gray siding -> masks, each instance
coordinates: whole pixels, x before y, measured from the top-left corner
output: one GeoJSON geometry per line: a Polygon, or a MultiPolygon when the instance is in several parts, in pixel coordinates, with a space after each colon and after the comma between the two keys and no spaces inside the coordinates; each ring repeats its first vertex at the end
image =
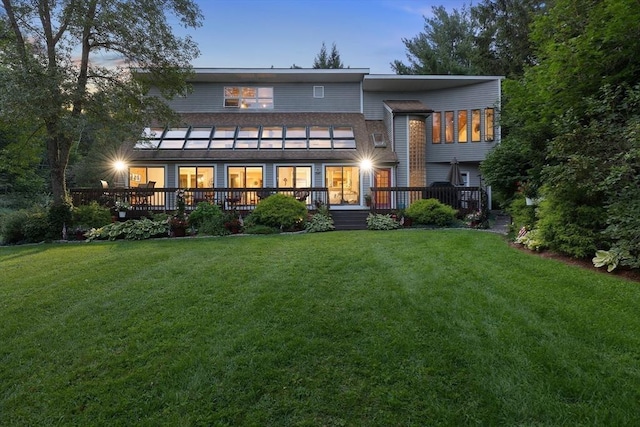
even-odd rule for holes
{"type": "Polygon", "coordinates": [[[172,100],[168,101],[169,106],[179,113],[231,113],[236,112],[249,115],[252,111],[285,113],[306,112],[344,112],[359,113],[361,110],[360,83],[333,83],[329,84],[305,83],[272,84],[264,83],[256,84],[212,83],[193,83],[193,92],[185,96],[177,97],[172,100]],[[224,86],[274,87],[274,108],[270,110],[243,110],[224,107],[224,86]],[[313,86],[324,86],[324,98],[313,98],[313,86]]]}
{"type": "Polygon", "coordinates": [[[394,119],[394,145],[399,161],[396,171],[396,186],[408,186],[408,131],[409,127],[408,123],[409,119],[408,116],[399,116],[394,119]]]}
{"type": "MultiPolygon", "coordinates": [[[[448,175],[450,168],[450,163],[427,163],[427,185],[430,185],[434,182],[448,181],[448,175]]],[[[476,163],[460,163],[459,165],[461,172],[467,172],[469,179],[469,186],[480,186],[480,176],[479,165],[476,163]]]]}

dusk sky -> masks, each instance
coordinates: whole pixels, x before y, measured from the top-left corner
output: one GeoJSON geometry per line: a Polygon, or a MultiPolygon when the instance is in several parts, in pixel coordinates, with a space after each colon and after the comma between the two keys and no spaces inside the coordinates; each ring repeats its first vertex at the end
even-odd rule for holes
{"type": "Polygon", "coordinates": [[[197,0],[204,14],[204,25],[195,31],[189,32],[198,44],[202,55],[192,64],[196,67],[279,68],[290,68],[294,63],[305,68],[310,68],[324,41],[330,53],[332,43],[336,43],[343,64],[352,68],[369,68],[372,74],[393,73],[389,64],[396,59],[406,62],[406,51],[401,39],[414,37],[424,30],[424,16],[431,16],[432,6],[444,5],[449,11],[472,3],[467,0],[240,0],[197,0]]]}

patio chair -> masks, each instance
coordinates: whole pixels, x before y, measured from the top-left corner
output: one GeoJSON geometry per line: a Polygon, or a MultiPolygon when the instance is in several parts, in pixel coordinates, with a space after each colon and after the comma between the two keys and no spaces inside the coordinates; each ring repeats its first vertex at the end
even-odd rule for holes
{"type": "Polygon", "coordinates": [[[296,191],[294,194],[294,196],[298,201],[305,202],[309,195],[309,192],[307,191],[296,191]]]}

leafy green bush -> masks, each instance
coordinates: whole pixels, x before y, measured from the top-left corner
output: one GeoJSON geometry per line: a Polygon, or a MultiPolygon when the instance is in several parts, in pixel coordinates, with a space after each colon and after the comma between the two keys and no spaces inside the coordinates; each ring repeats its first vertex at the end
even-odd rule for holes
{"type": "Polygon", "coordinates": [[[199,229],[205,222],[214,222],[221,219],[223,215],[223,213],[218,205],[205,202],[202,202],[197,205],[196,209],[191,212],[188,218],[189,224],[194,227],[199,229]]]}
{"type": "Polygon", "coordinates": [[[118,222],[112,223],[98,229],[93,229],[87,233],[88,240],[103,239],[114,240],[118,239],[137,240],[150,239],[148,238],[167,236],[169,231],[169,224],[165,221],[153,221],[147,218],[136,220],[128,220],[124,222],[118,222]]]}
{"type": "Polygon", "coordinates": [[[440,202],[434,198],[429,199],[422,199],[414,202],[407,208],[405,212],[408,217],[412,219],[415,224],[444,226],[449,225],[455,222],[457,211],[451,207],[440,202]]]}
{"type": "Polygon", "coordinates": [[[307,214],[307,209],[305,203],[298,201],[294,197],[281,194],[274,194],[258,203],[256,207],[250,215],[250,220],[252,224],[269,226],[285,231],[292,231],[303,229],[305,219],[307,214]]]}
{"type": "Polygon", "coordinates": [[[520,195],[513,199],[506,211],[512,218],[512,231],[520,230],[523,227],[530,228],[534,227],[536,220],[536,206],[530,206],[526,205],[526,201],[524,195],[520,195]]]}
{"type": "MultiPolygon", "coordinates": [[[[7,244],[31,243],[44,241],[50,238],[50,230],[47,212],[38,206],[30,209],[22,209],[4,214],[0,223],[0,236],[2,236],[2,243],[7,244]]],[[[62,229],[60,234],[57,238],[62,238],[62,229]]]]}
{"type": "Polygon", "coordinates": [[[61,204],[55,204],[49,207],[48,212],[49,231],[47,236],[51,239],[60,239],[62,236],[62,232],[63,228],[70,229],[73,222],[72,212],[73,206],[69,203],[63,203],[61,204]]]}
{"type": "Polygon", "coordinates": [[[224,226],[225,218],[222,214],[218,216],[208,217],[198,221],[197,232],[198,234],[218,236],[230,234],[224,226]]]}
{"type": "Polygon", "coordinates": [[[331,231],[335,229],[333,218],[331,217],[326,208],[320,209],[315,214],[314,213],[306,223],[305,228],[307,232],[322,232],[331,231]]]}
{"type": "Polygon", "coordinates": [[[91,204],[74,207],[72,212],[73,218],[73,226],[89,229],[92,228],[98,228],[111,223],[111,213],[110,209],[99,205],[96,201],[89,203],[91,204]]]}
{"type": "MultiPolygon", "coordinates": [[[[28,212],[26,220],[22,227],[24,238],[24,242],[27,243],[40,242],[46,240],[50,230],[49,223],[46,211],[40,208],[35,208],[28,212]]],[[[62,237],[61,233],[60,237],[62,237]]]]}
{"type": "Polygon", "coordinates": [[[245,226],[244,231],[247,234],[258,234],[260,235],[275,234],[279,233],[279,230],[272,227],[267,226],[263,225],[254,225],[250,226],[245,226]]]}
{"type": "Polygon", "coordinates": [[[553,196],[547,196],[540,204],[538,208],[538,214],[540,218],[536,226],[540,233],[540,238],[543,245],[555,251],[577,258],[586,258],[595,253],[597,249],[606,243],[602,232],[606,218],[606,213],[603,207],[582,205],[566,200],[559,201],[553,196]]]}
{"type": "Polygon", "coordinates": [[[392,230],[397,229],[401,227],[400,223],[395,220],[390,214],[369,214],[366,220],[367,224],[367,228],[370,230],[392,230]]]}

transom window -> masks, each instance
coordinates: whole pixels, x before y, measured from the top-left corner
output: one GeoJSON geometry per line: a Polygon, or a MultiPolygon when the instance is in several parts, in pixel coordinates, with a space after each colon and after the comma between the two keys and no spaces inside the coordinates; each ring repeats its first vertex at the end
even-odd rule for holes
{"type": "Polygon", "coordinates": [[[256,109],[273,109],[273,87],[224,87],[224,107],[229,108],[256,109]]]}
{"type": "Polygon", "coordinates": [[[159,128],[146,128],[143,134],[143,138],[137,142],[135,148],[140,149],[206,150],[211,149],[236,149],[241,150],[254,149],[352,149],[356,149],[355,135],[352,127],[345,125],[278,126],[205,126],[163,129],[159,128]]]}

